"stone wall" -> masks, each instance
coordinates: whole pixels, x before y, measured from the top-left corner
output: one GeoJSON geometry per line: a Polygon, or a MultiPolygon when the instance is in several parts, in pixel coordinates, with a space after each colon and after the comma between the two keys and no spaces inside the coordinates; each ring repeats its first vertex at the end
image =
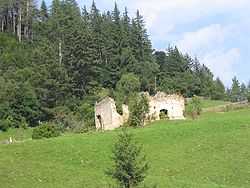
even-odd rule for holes
{"type": "Polygon", "coordinates": [[[148,116],[153,120],[160,120],[160,112],[164,109],[167,113],[168,118],[171,120],[181,120],[186,118],[184,118],[185,102],[185,98],[180,95],[168,95],[162,92],[158,92],[155,96],[152,97],[148,95],[149,105],[149,112],[148,116]]]}
{"type": "MultiPolygon", "coordinates": [[[[147,120],[150,121],[159,120],[160,118],[160,112],[163,111],[166,113],[167,117],[171,120],[181,120],[185,119],[183,113],[184,115],[185,105],[185,99],[180,95],[166,95],[168,94],[162,92],[158,92],[155,96],[151,96],[147,93],[143,93],[147,96],[149,103],[149,112],[147,116],[147,120]]],[[[121,115],[117,112],[115,103],[114,99],[110,98],[111,97],[107,97],[100,101],[101,102],[96,103],[95,110],[95,119],[96,127],[97,129],[106,130],[112,130],[119,127],[128,121],[129,117],[129,113],[128,106],[124,105],[122,107],[123,111],[123,115],[121,115]]]]}
{"type": "Polygon", "coordinates": [[[110,98],[111,97],[106,97],[98,103],[96,103],[95,108],[95,120],[96,128],[100,130],[112,130],[121,126],[125,122],[128,120],[129,113],[128,109],[129,108],[125,105],[122,106],[123,111],[123,115],[120,115],[117,111],[114,99],[110,98]]]}

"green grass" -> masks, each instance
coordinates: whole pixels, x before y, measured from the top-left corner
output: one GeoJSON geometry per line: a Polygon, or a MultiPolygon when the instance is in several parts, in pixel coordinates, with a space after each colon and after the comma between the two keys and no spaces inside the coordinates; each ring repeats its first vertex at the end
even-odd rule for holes
{"type": "MultiPolygon", "coordinates": [[[[143,144],[150,166],[150,170],[145,182],[150,187],[155,184],[160,188],[250,188],[250,109],[243,110],[224,113],[207,113],[195,121],[190,120],[182,121],[164,121],[156,122],[142,129],[131,129],[138,141],[143,144]]],[[[52,139],[42,140],[28,140],[22,143],[10,145],[0,145],[0,187],[7,188],[24,188],[28,187],[41,188],[59,188],[63,187],[78,188],[98,188],[107,187],[113,181],[103,173],[111,164],[110,156],[113,144],[116,139],[117,134],[120,130],[101,133],[94,133],[82,135],[68,135],[52,139]]]]}
{"type": "Polygon", "coordinates": [[[209,108],[218,106],[223,105],[229,104],[230,102],[223,101],[219,100],[212,100],[206,99],[202,99],[201,102],[202,108],[209,108]]]}
{"type": "Polygon", "coordinates": [[[4,140],[8,140],[11,137],[16,140],[19,141],[30,139],[31,139],[32,133],[32,129],[23,129],[19,128],[21,129],[10,129],[6,132],[0,132],[0,141],[4,140]]]}

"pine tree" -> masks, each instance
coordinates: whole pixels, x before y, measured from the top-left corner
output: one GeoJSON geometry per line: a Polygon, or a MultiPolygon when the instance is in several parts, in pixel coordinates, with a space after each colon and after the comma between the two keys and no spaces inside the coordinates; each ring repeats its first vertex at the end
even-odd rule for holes
{"type": "Polygon", "coordinates": [[[125,9],[125,10],[123,14],[122,21],[121,19],[122,26],[123,38],[122,36],[123,40],[122,43],[123,47],[130,47],[129,42],[131,33],[131,29],[130,18],[128,15],[128,11],[126,6],[125,9]]]}
{"type": "Polygon", "coordinates": [[[249,80],[247,87],[250,92],[250,82],[249,80]]]}
{"type": "MultiPolygon", "coordinates": [[[[160,89],[166,92],[172,93],[176,93],[177,92],[182,94],[186,96],[191,96],[197,91],[196,86],[194,83],[194,78],[195,76],[192,71],[192,60],[189,56],[185,56],[181,54],[177,47],[171,48],[173,47],[169,47],[165,56],[165,58],[159,57],[161,58],[159,63],[160,65],[160,69],[161,71],[159,75],[160,89]]],[[[160,55],[164,57],[164,53],[160,55]]]]}
{"type": "Polygon", "coordinates": [[[242,83],[240,87],[241,99],[240,98],[241,101],[246,100],[248,94],[246,85],[243,83],[242,83]]]}
{"type": "Polygon", "coordinates": [[[82,11],[82,14],[83,22],[87,28],[88,25],[89,19],[89,14],[85,5],[82,11]]]}
{"type": "Polygon", "coordinates": [[[41,4],[40,13],[40,18],[42,22],[43,22],[47,21],[49,16],[47,6],[44,0],[43,0],[41,4]]]}
{"type": "Polygon", "coordinates": [[[133,136],[127,130],[123,129],[122,133],[119,135],[118,140],[115,145],[113,152],[113,157],[114,165],[113,169],[109,169],[107,173],[109,175],[113,178],[118,181],[121,187],[127,188],[131,188],[136,186],[143,182],[146,176],[146,173],[149,167],[148,168],[148,164],[146,161],[145,156],[142,152],[142,147],[135,142],[133,136]]]}
{"type": "Polygon", "coordinates": [[[232,102],[239,102],[241,97],[240,84],[237,78],[235,76],[232,80],[232,84],[230,97],[232,102]]]}
{"type": "Polygon", "coordinates": [[[58,47],[58,51],[60,51],[59,49],[62,43],[63,39],[63,30],[62,26],[64,17],[63,12],[63,4],[59,1],[61,0],[53,0],[52,3],[50,12],[50,16],[48,26],[48,35],[47,37],[51,40],[52,40],[57,43],[58,47]]]}
{"type": "Polygon", "coordinates": [[[212,99],[219,100],[224,100],[225,98],[225,87],[221,80],[218,78],[217,78],[214,83],[214,89],[212,95],[212,99]]]}
{"type": "Polygon", "coordinates": [[[91,47],[94,51],[95,55],[95,59],[94,61],[99,64],[105,59],[103,52],[104,46],[105,46],[103,40],[104,42],[104,39],[102,31],[103,22],[99,9],[98,10],[94,1],[93,2],[91,7],[90,16],[89,14],[90,20],[90,28],[92,33],[91,34],[92,38],[91,47]]]}

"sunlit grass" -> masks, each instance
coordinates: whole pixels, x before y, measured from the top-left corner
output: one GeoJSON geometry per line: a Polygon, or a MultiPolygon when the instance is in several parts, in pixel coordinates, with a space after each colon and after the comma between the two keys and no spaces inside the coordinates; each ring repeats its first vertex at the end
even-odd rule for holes
{"type": "MultiPolygon", "coordinates": [[[[134,134],[137,141],[143,144],[150,166],[150,170],[145,182],[149,186],[156,184],[160,187],[181,188],[248,188],[250,184],[250,108],[245,110],[223,113],[205,113],[198,120],[174,121],[162,121],[156,122],[142,129],[130,129],[134,134]]],[[[85,187],[92,188],[107,187],[113,181],[103,173],[111,164],[110,158],[113,144],[115,142],[117,133],[121,130],[102,133],[94,133],[79,135],[68,135],[51,139],[34,141],[29,139],[22,143],[10,145],[0,145],[0,187],[27,188],[25,187],[45,188],[57,188],[65,187],[76,188],[85,187]]],[[[0,133],[1,139],[3,133],[0,133]]]]}

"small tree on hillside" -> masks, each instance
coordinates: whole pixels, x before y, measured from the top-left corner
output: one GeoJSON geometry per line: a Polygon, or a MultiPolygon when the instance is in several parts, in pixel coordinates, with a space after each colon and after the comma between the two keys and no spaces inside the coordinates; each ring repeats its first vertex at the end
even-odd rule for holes
{"type": "Polygon", "coordinates": [[[193,120],[194,119],[199,115],[200,115],[202,110],[201,105],[201,101],[199,97],[196,96],[195,95],[187,106],[187,113],[192,116],[193,120]]]}
{"type": "Polygon", "coordinates": [[[224,100],[225,98],[225,87],[222,81],[218,78],[214,81],[214,90],[210,93],[212,93],[211,97],[213,98],[211,99],[218,100],[224,100]]]}
{"type": "Polygon", "coordinates": [[[250,103],[250,92],[247,97],[248,102],[250,103]]]}
{"type": "Polygon", "coordinates": [[[134,98],[129,106],[130,110],[129,122],[129,126],[138,127],[139,127],[143,126],[145,121],[146,115],[149,111],[149,105],[147,97],[143,94],[144,95],[140,95],[136,97],[134,97],[134,98]]]}
{"type": "Polygon", "coordinates": [[[113,168],[108,170],[107,173],[109,175],[113,178],[119,182],[120,187],[126,188],[130,188],[138,186],[141,182],[143,182],[146,176],[146,173],[149,167],[144,154],[142,152],[142,146],[138,145],[134,140],[133,135],[130,133],[125,129],[123,129],[122,133],[119,135],[117,143],[115,145],[113,152],[113,158],[114,164],[113,168]]]}
{"type": "Polygon", "coordinates": [[[232,81],[231,96],[230,95],[231,99],[231,102],[239,102],[241,97],[240,83],[239,82],[235,76],[232,81]]]}

